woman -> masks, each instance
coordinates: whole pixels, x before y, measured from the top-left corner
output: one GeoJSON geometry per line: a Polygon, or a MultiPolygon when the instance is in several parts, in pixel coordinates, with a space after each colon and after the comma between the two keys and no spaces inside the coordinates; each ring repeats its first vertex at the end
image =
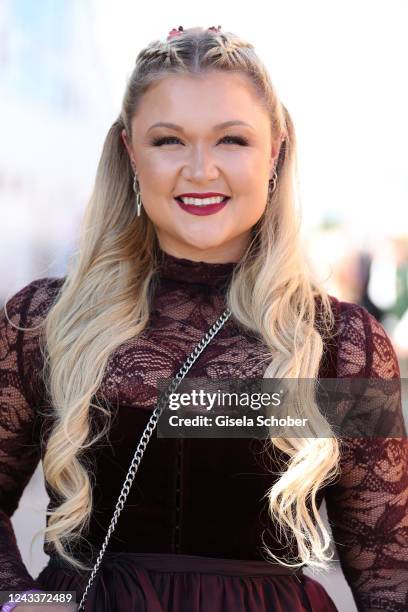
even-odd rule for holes
{"type": "MultiPolygon", "coordinates": [[[[313,278],[302,253],[295,207],[296,142],[293,124],[252,45],[220,28],[173,30],[165,41],[156,41],[140,52],[124,96],[121,112],[107,135],[97,173],[94,191],[85,215],[79,247],[65,278],[39,278],[9,299],[3,325],[1,476],[2,536],[0,587],[18,590],[77,590],[77,599],[86,610],[189,611],[329,611],[337,608],[321,584],[302,573],[302,566],[325,570],[331,565],[330,536],[320,518],[318,509],[324,497],[341,565],[359,610],[406,610],[408,605],[407,444],[400,400],[386,432],[378,439],[353,439],[342,445],[325,422],[328,435],[270,439],[269,448],[258,439],[176,439],[151,437],[106,547],[107,532],[135,451],[157,401],[159,379],[172,379],[195,347],[223,313],[230,313],[190,370],[189,376],[200,378],[399,378],[398,362],[390,340],[381,325],[361,306],[336,300],[313,278]],[[35,580],[27,573],[16,546],[9,518],[41,456],[49,499],[44,550],[52,559],[35,580]]],[[[311,425],[322,420],[314,397],[305,396],[304,405],[311,425]]]]}

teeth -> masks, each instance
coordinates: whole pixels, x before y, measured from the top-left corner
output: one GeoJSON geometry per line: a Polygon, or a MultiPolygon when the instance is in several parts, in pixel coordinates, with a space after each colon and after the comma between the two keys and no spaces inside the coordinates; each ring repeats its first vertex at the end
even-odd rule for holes
{"type": "Polygon", "coordinates": [[[179,198],[183,203],[191,205],[200,206],[205,206],[211,204],[221,203],[225,198],[225,196],[216,196],[218,197],[203,198],[181,197],[179,198]]]}

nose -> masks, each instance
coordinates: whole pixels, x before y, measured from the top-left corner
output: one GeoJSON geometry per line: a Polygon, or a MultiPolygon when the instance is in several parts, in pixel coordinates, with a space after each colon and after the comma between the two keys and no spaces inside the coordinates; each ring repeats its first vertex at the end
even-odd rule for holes
{"type": "Polygon", "coordinates": [[[184,165],[182,173],[184,178],[199,183],[208,184],[209,181],[217,179],[219,175],[219,171],[217,167],[213,156],[208,147],[202,146],[192,147],[187,163],[184,165]]]}

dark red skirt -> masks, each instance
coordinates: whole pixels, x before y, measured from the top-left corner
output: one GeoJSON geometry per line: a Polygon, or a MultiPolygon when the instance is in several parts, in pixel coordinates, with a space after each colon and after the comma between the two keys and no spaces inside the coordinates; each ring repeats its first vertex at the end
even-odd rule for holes
{"type": "MultiPolygon", "coordinates": [[[[106,552],[85,599],[85,612],[280,612],[338,612],[334,603],[322,585],[299,570],[295,571],[277,564],[260,561],[221,559],[179,554],[110,553],[106,552]]],[[[69,567],[57,557],[51,557],[47,566],[42,570],[37,579],[44,590],[76,591],[78,605],[90,576],[90,571],[86,576],[69,567]]]]}

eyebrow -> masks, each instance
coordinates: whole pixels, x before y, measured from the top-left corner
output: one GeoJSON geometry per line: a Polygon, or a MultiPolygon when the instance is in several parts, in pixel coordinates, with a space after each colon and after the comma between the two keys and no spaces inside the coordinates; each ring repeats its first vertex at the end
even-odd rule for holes
{"type": "MultiPolygon", "coordinates": [[[[253,130],[254,128],[249,124],[243,121],[239,120],[231,120],[216,125],[212,128],[214,132],[220,129],[228,127],[234,125],[242,125],[248,127],[253,130]]],[[[159,122],[150,126],[147,133],[151,130],[156,127],[165,127],[179,131],[184,133],[183,127],[173,123],[167,122],[159,122]]]]}

